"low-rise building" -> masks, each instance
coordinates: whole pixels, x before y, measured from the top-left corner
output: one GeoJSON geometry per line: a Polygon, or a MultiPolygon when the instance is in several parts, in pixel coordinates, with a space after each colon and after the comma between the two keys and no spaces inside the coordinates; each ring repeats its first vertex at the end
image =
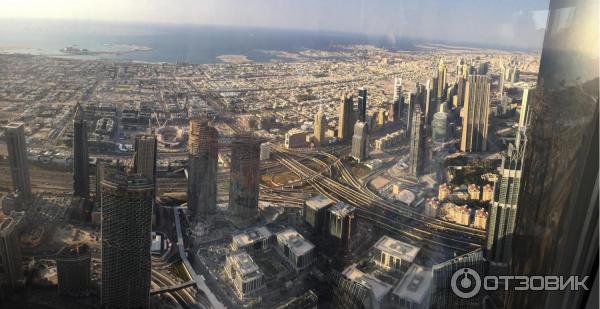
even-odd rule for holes
{"type": "Polygon", "coordinates": [[[470,224],[470,216],[471,212],[469,208],[465,205],[459,206],[455,204],[451,203],[445,203],[443,206],[444,219],[448,221],[455,222],[455,223],[467,226],[470,224]]]}
{"type": "Polygon", "coordinates": [[[407,270],[410,264],[412,264],[420,250],[420,248],[400,241],[387,236],[382,236],[373,247],[374,253],[374,260],[377,266],[385,270],[407,270]]]}
{"type": "Polygon", "coordinates": [[[438,217],[439,213],[439,205],[440,207],[439,201],[435,198],[429,198],[428,200],[427,198],[425,205],[424,214],[430,217],[434,218],[438,217]]]}
{"type": "Polygon", "coordinates": [[[493,187],[489,184],[487,184],[483,186],[483,191],[481,199],[483,202],[487,202],[492,200],[493,196],[493,187]]]}
{"type": "Polygon", "coordinates": [[[393,286],[390,284],[381,280],[370,274],[367,274],[358,269],[354,264],[345,269],[342,273],[346,278],[358,283],[369,290],[368,296],[363,299],[363,308],[376,309],[380,309],[388,299],[387,297],[393,286]]]}
{"type": "Polygon", "coordinates": [[[277,247],[279,252],[292,266],[297,271],[301,271],[309,267],[314,262],[314,245],[309,241],[303,238],[298,232],[291,228],[288,228],[276,234],[277,242],[277,247]]]}
{"type": "Polygon", "coordinates": [[[444,184],[439,185],[438,192],[438,199],[439,201],[443,201],[447,199],[449,196],[451,192],[451,188],[448,184],[444,183],[444,184]]]}
{"type": "Polygon", "coordinates": [[[394,132],[393,132],[386,135],[380,138],[375,140],[375,148],[379,150],[385,150],[396,146],[400,144],[405,135],[405,131],[403,130],[399,130],[394,132]]]}
{"type": "Polygon", "coordinates": [[[285,146],[287,149],[296,148],[301,148],[306,147],[306,140],[307,134],[305,131],[295,128],[288,131],[285,135],[285,146]]]}
{"type": "Polygon", "coordinates": [[[245,252],[241,251],[231,255],[226,258],[225,267],[225,271],[229,278],[231,279],[238,297],[243,300],[249,297],[257,297],[264,286],[264,276],[249,254],[245,252]]]}
{"type": "Polygon", "coordinates": [[[232,240],[231,247],[232,251],[244,250],[249,253],[263,250],[268,248],[272,241],[273,234],[268,228],[264,226],[254,227],[247,229],[241,233],[233,235],[232,240]]]}
{"type": "Polygon", "coordinates": [[[487,225],[488,213],[482,208],[478,208],[475,212],[473,223],[473,227],[476,228],[485,230],[487,225]]]}
{"type": "Polygon", "coordinates": [[[391,301],[395,304],[394,308],[411,309],[424,309],[429,308],[430,302],[430,298],[433,276],[432,270],[413,264],[404,275],[402,279],[393,290],[391,294],[391,301]]]}
{"type": "Polygon", "coordinates": [[[479,200],[481,191],[480,192],[479,186],[478,186],[474,184],[470,184],[467,190],[469,195],[469,199],[474,200],[479,200]]]}

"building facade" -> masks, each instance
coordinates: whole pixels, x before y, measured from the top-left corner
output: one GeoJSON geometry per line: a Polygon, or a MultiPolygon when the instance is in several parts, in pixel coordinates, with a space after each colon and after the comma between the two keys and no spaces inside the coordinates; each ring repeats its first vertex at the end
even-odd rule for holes
{"type": "Polygon", "coordinates": [[[225,272],[231,280],[234,286],[237,296],[242,300],[246,299],[250,297],[255,297],[259,296],[260,292],[264,287],[264,275],[248,253],[242,251],[233,254],[227,257],[225,263],[225,272]]]}
{"type": "Polygon", "coordinates": [[[474,75],[468,77],[466,84],[464,106],[461,111],[462,123],[462,131],[460,147],[461,151],[466,152],[483,152],[487,151],[489,115],[490,107],[490,86],[489,77],[485,75],[474,75]]]}
{"type": "Polygon", "coordinates": [[[349,142],[352,138],[353,133],[354,115],[354,104],[352,96],[344,95],[341,100],[339,111],[338,124],[338,137],[341,141],[345,142],[349,142]]]}
{"type": "Polygon", "coordinates": [[[352,138],[352,157],[358,161],[361,162],[367,159],[369,154],[369,146],[368,125],[364,122],[356,122],[354,129],[354,134],[352,138]]]}
{"type": "Polygon", "coordinates": [[[311,266],[315,258],[314,250],[315,246],[309,241],[303,238],[298,232],[291,228],[288,228],[276,234],[278,252],[282,255],[297,272],[304,270],[311,266]]]}
{"type": "Polygon", "coordinates": [[[101,245],[102,271],[101,304],[108,308],[148,308],[151,273],[151,227],[152,205],[154,194],[154,185],[151,180],[140,175],[127,175],[113,173],[108,175],[101,183],[101,198],[102,210],[101,229],[102,241],[101,245]]]}
{"type": "Polygon", "coordinates": [[[89,164],[87,124],[84,118],[84,113],[81,106],[78,102],[75,108],[75,112],[73,120],[73,166],[74,172],[73,177],[74,195],[85,199],[89,199],[90,181],[89,164]]]}
{"type": "Polygon", "coordinates": [[[230,173],[229,200],[229,210],[231,214],[232,222],[239,227],[244,227],[248,225],[257,217],[258,211],[259,188],[260,178],[260,141],[250,134],[242,134],[235,137],[232,143],[230,173]]]}
{"type": "Polygon", "coordinates": [[[68,246],[62,248],[57,255],[56,259],[58,283],[58,294],[74,297],[84,297],[89,295],[89,290],[91,279],[91,251],[88,245],[84,244],[77,244],[68,246]]]}
{"type": "Polygon", "coordinates": [[[22,259],[20,245],[19,247],[18,232],[19,226],[24,216],[25,212],[17,212],[13,211],[10,216],[6,217],[0,221],[0,288],[4,287],[15,288],[22,286],[25,280],[22,267],[22,259]]]}
{"type": "Polygon", "coordinates": [[[25,134],[25,124],[21,122],[14,122],[9,124],[5,128],[5,132],[8,156],[13,186],[13,190],[18,191],[22,197],[27,198],[31,196],[31,185],[29,169],[29,165],[27,157],[25,134]]]}
{"type": "Polygon", "coordinates": [[[190,135],[189,150],[188,173],[188,186],[187,190],[188,198],[188,207],[190,218],[194,221],[200,221],[205,220],[208,216],[216,211],[217,188],[218,150],[218,131],[213,127],[209,123],[208,115],[204,114],[194,116],[190,120],[190,135]]]}
{"type": "Polygon", "coordinates": [[[410,141],[409,166],[409,172],[412,177],[418,177],[422,175],[424,171],[425,163],[425,147],[426,143],[425,138],[425,129],[423,115],[419,106],[416,106],[413,113],[412,120],[411,136],[410,141]]]}
{"type": "Polygon", "coordinates": [[[327,129],[327,121],[323,111],[321,107],[315,116],[314,131],[314,135],[315,141],[317,145],[324,145],[326,142],[325,137],[325,133],[327,129]]]}

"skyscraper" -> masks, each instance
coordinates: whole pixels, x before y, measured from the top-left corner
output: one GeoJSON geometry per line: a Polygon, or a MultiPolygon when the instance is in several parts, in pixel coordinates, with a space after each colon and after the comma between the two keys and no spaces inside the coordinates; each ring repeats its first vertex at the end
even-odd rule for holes
{"type": "Polygon", "coordinates": [[[406,131],[409,136],[411,133],[413,117],[414,110],[416,105],[418,105],[418,102],[417,97],[418,99],[417,93],[413,92],[409,95],[407,102],[406,115],[406,131]]]}
{"type": "Polygon", "coordinates": [[[368,125],[364,122],[357,121],[354,127],[354,134],[352,140],[352,149],[351,153],[352,157],[356,159],[357,161],[361,162],[367,159],[369,154],[368,145],[368,125]]]}
{"type": "Polygon", "coordinates": [[[367,89],[361,87],[358,91],[358,121],[362,122],[366,122],[367,99],[367,89]]]}
{"type": "Polygon", "coordinates": [[[402,79],[399,77],[395,77],[394,82],[394,90],[392,103],[389,110],[389,119],[392,123],[396,124],[399,122],[403,108],[404,102],[404,98],[402,92],[402,79]]]}
{"type": "Polygon", "coordinates": [[[13,188],[16,191],[20,192],[21,195],[26,198],[31,196],[31,185],[29,171],[29,167],[27,159],[25,136],[24,128],[25,124],[21,122],[11,122],[5,128],[5,132],[8,156],[10,166],[13,188]]]}
{"type": "Polygon", "coordinates": [[[73,163],[74,173],[73,177],[74,195],[87,200],[89,197],[89,187],[90,185],[88,143],[87,124],[84,118],[84,112],[78,101],[75,108],[75,112],[73,120],[73,163]]]}
{"type": "Polygon", "coordinates": [[[151,180],[156,184],[156,170],[157,148],[157,141],[155,136],[151,134],[139,134],[135,136],[135,142],[134,169],[134,173],[139,174],[151,180]]]}
{"type": "Polygon", "coordinates": [[[340,107],[339,111],[338,128],[338,138],[342,141],[347,142],[352,139],[354,111],[353,102],[352,96],[343,95],[341,99],[340,107]]]}
{"type": "Polygon", "coordinates": [[[402,97],[402,78],[396,76],[394,80],[394,84],[393,101],[396,102],[402,97]]]}
{"type": "Polygon", "coordinates": [[[442,111],[438,111],[440,112],[435,113],[433,117],[432,126],[431,124],[432,130],[432,140],[435,142],[442,143],[447,141],[448,135],[448,114],[442,111]]]}
{"type": "Polygon", "coordinates": [[[89,295],[89,288],[91,280],[91,251],[88,245],[84,244],[74,244],[62,248],[57,255],[56,259],[58,283],[58,290],[59,294],[75,297],[81,297],[89,295]]]}
{"type": "Polygon", "coordinates": [[[209,125],[209,120],[207,114],[195,115],[190,120],[190,134],[188,170],[188,209],[191,220],[203,220],[207,218],[208,214],[216,212],[217,184],[218,152],[218,131],[213,127],[209,125]]]}
{"type": "Polygon", "coordinates": [[[150,254],[152,202],[154,195],[154,185],[151,180],[138,174],[132,175],[126,175],[113,173],[108,175],[101,183],[101,197],[102,210],[101,227],[101,243],[102,273],[101,302],[104,307],[113,308],[148,308],[151,273],[151,258],[150,254]]]}
{"type": "Polygon", "coordinates": [[[244,227],[252,223],[256,218],[258,210],[259,189],[260,175],[260,141],[250,133],[241,133],[236,136],[232,142],[230,173],[229,200],[229,210],[231,213],[233,223],[239,227],[244,227]]]}
{"type": "Polygon", "coordinates": [[[433,90],[431,86],[431,80],[427,80],[427,82],[425,88],[424,98],[425,112],[424,117],[425,115],[425,124],[428,125],[431,123],[433,115],[436,109],[435,106],[437,101],[437,97],[435,102],[434,103],[432,99],[431,94],[433,90]]]}
{"type": "Polygon", "coordinates": [[[447,71],[446,66],[443,59],[440,59],[439,64],[438,62],[437,74],[436,79],[437,77],[437,90],[436,97],[441,99],[442,100],[446,99],[445,98],[446,92],[446,79],[447,71]]]}
{"type": "Polygon", "coordinates": [[[413,113],[412,118],[413,118],[410,139],[409,169],[409,172],[412,177],[418,177],[422,175],[424,169],[425,159],[425,129],[423,115],[421,112],[421,108],[417,105],[413,113]]]}
{"type": "Polygon", "coordinates": [[[599,123],[599,90],[598,1],[588,0],[551,0],[536,89],[530,97],[530,116],[521,183],[510,264],[511,275],[540,275],[589,277],[586,283],[588,288],[532,291],[528,290],[509,290],[505,308],[595,308],[598,303],[598,235],[599,123]]]}
{"type": "Polygon", "coordinates": [[[323,145],[325,142],[325,132],[327,128],[327,123],[326,118],[323,112],[322,107],[320,107],[319,110],[315,116],[314,130],[314,134],[316,142],[320,145],[323,145]]]}
{"type": "Polygon", "coordinates": [[[488,131],[488,127],[490,104],[490,88],[489,77],[482,75],[474,75],[468,77],[465,89],[465,100],[463,109],[461,110],[462,124],[462,134],[460,147],[461,151],[468,152],[485,152],[487,149],[488,131]]]}
{"type": "Polygon", "coordinates": [[[513,234],[518,203],[519,192],[521,180],[521,171],[523,164],[523,160],[524,144],[517,148],[510,144],[507,152],[503,154],[502,162],[499,171],[498,178],[494,185],[494,197],[490,206],[488,221],[488,226],[486,230],[486,247],[485,256],[488,261],[496,263],[504,264],[508,263],[511,255],[513,234]]]}
{"type": "Polygon", "coordinates": [[[18,228],[22,220],[25,213],[12,211],[10,216],[0,219],[0,270],[0,288],[5,287],[15,288],[23,284],[25,279],[23,273],[21,255],[21,251],[18,238],[18,228]]]}

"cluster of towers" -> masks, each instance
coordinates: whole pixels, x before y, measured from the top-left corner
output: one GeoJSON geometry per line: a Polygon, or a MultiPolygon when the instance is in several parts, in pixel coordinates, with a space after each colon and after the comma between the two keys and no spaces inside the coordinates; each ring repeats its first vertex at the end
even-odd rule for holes
{"type": "MultiPolygon", "coordinates": [[[[136,134],[132,167],[126,168],[109,160],[97,159],[94,202],[101,209],[102,269],[101,303],[105,306],[119,307],[126,303],[129,308],[148,308],[151,274],[150,270],[151,262],[150,254],[152,218],[157,189],[156,183],[157,165],[157,140],[155,134],[136,134]]],[[[211,125],[207,114],[197,114],[190,117],[188,184],[188,212],[191,222],[205,222],[216,212],[217,194],[219,135],[217,129],[211,125]]],[[[246,226],[257,220],[260,176],[260,140],[250,133],[240,133],[232,138],[229,195],[229,207],[232,222],[237,226],[246,226]]],[[[88,129],[81,104],[76,104],[73,120],[73,186],[74,196],[82,201],[74,216],[84,221],[91,220],[92,200],[90,196],[90,162],[88,150],[88,129]]],[[[31,184],[27,159],[24,123],[10,123],[5,128],[13,187],[17,196],[26,201],[32,197],[31,184]]],[[[64,278],[60,290],[62,295],[82,295],[87,293],[89,285],[89,248],[63,248],[59,256],[60,262],[59,277],[64,278]],[[65,283],[73,280],[84,283],[76,285],[65,283]],[[72,271],[79,268],[87,271],[72,271]]],[[[13,216],[3,222],[1,230],[14,236],[15,222],[13,216]]],[[[7,241],[13,238],[6,236],[1,238],[7,241]]],[[[14,283],[23,278],[14,278],[14,283]]]]}

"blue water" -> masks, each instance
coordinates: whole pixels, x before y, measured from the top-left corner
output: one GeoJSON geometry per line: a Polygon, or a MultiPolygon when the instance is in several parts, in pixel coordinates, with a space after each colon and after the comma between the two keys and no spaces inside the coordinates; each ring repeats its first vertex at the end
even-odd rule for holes
{"type": "Polygon", "coordinates": [[[59,51],[62,47],[75,46],[93,51],[110,49],[109,45],[118,45],[129,44],[150,47],[150,51],[138,51],[119,55],[109,54],[90,56],[77,56],[77,58],[131,60],[153,62],[185,62],[203,64],[221,62],[215,57],[225,54],[244,55],[253,61],[266,62],[277,58],[264,50],[296,52],[308,49],[323,50],[336,50],[335,45],[366,44],[397,50],[415,50],[414,42],[407,39],[389,38],[381,36],[369,36],[365,35],[254,28],[247,28],[216,26],[176,25],[77,21],[37,20],[0,20],[0,49],[13,48],[18,52],[55,56],[67,56],[59,51]]]}

